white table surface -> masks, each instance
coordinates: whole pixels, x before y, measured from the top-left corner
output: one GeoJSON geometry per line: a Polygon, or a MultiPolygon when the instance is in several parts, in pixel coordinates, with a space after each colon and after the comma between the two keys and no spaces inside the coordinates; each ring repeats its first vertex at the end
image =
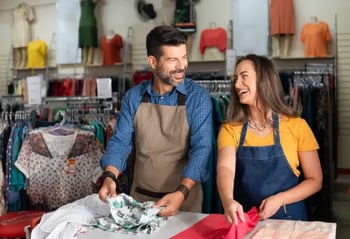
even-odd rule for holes
{"type": "MultiPolygon", "coordinates": [[[[140,235],[127,234],[120,232],[107,232],[100,229],[95,229],[89,228],[86,233],[79,236],[78,239],[135,239],[139,238],[146,239],[166,239],[177,234],[186,229],[190,227],[194,224],[209,215],[208,214],[185,212],[178,212],[178,214],[170,219],[157,231],[150,234],[138,234],[140,235]]],[[[245,237],[245,239],[249,239],[258,229],[266,223],[274,220],[267,219],[269,220],[259,221],[258,225],[248,234],[245,237]]],[[[336,238],[336,233],[334,228],[334,239],[336,238]]]]}

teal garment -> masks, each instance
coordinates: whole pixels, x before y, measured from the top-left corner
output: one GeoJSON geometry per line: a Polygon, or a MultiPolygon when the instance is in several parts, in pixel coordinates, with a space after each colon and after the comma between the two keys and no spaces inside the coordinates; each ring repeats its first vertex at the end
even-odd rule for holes
{"type": "Polygon", "coordinates": [[[223,95],[221,96],[224,102],[225,108],[226,109],[222,111],[223,120],[224,119],[226,119],[227,113],[228,112],[226,112],[230,102],[230,97],[227,95],[223,95]]]}
{"type": "Polygon", "coordinates": [[[11,170],[11,174],[10,191],[15,192],[17,192],[23,189],[25,189],[25,177],[23,173],[14,165],[18,157],[23,140],[27,131],[28,126],[22,125],[24,126],[19,126],[14,129],[12,150],[11,163],[12,165],[11,170]]]}
{"type": "Polygon", "coordinates": [[[95,135],[99,145],[101,145],[102,149],[106,148],[105,147],[105,130],[102,123],[100,122],[93,122],[91,123],[95,130],[95,135]]]}
{"type": "Polygon", "coordinates": [[[212,97],[214,116],[214,121],[215,137],[216,138],[220,129],[221,125],[223,121],[223,118],[220,103],[219,99],[216,97],[212,97]]]}
{"type": "Polygon", "coordinates": [[[81,14],[79,24],[79,46],[80,48],[85,47],[93,47],[97,48],[98,46],[98,38],[97,23],[94,11],[95,5],[92,0],[81,0],[81,14]]]}
{"type": "Polygon", "coordinates": [[[11,168],[10,175],[11,173],[10,186],[10,191],[12,199],[12,203],[8,205],[8,211],[17,211],[24,210],[28,208],[26,195],[22,195],[26,187],[26,180],[24,174],[20,171],[18,169],[14,164],[18,157],[22,143],[28,131],[28,123],[24,123],[23,125],[19,126],[15,126],[12,138],[11,162],[11,168]]]}
{"type": "Polygon", "coordinates": [[[203,205],[202,209],[203,213],[223,213],[223,211],[219,195],[217,188],[216,179],[217,173],[216,175],[217,159],[217,135],[223,120],[219,101],[217,97],[212,96],[211,98],[213,106],[213,117],[214,127],[212,127],[212,152],[210,157],[208,161],[207,168],[209,175],[209,179],[202,184],[203,190],[203,205]]]}

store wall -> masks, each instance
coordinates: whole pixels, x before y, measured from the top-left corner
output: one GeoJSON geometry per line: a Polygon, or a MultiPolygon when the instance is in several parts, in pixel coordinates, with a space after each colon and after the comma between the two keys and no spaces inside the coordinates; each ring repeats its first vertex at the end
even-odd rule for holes
{"type": "MultiPolygon", "coordinates": [[[[158,24],[171,20],[172,10],[175,0],[145,0],[153,5],[159,16],[154,20],[145,22],[140,18],[136,10],[135,4],[136,0],[99,0],[96,12],[98,19],[100,37],[109,30],[113,30],[125,39],[128,39],[128,30],[130,26],[136,29],[131,36],[142,46],[148,29],[158,24]]],[[[303,59],[303,45],[300,41],[300,32],[303,24],[309,22],[311,16],[316,16],[322,21],[328,23],[332,36],[333,42],[329,46],[329,51],[331,55],[335,54],[334,48],[337,28],[346,33],[350,32],[349,27],[350,17],[348,11],[350,8],[350,0],[294,0],[296,27],[296,33],[293,37],[290,49],[290,57],[303,59]],[[336,28],[336,14],[338,20],[336,28]]],[[[194,37],[190,60],[193,61],[200,61],[204,59],[200,54],[198,49],[200,33],[203,30],[213,25],[228,29],[230,20],[234,18],[233,13],[233,0],[198,0],[195,5],[197,16],[197,32],[194,37]]],[[[12,15],[15,8],[22,0],[0,0],[0,27],[1,31],[0,50],[0,95],[6,94],[7,84],[8,78],[11,72],[11,47],[12,15]]],[[[55,31],[56,17],[54,0],[27,0],[26,2],[34,7],[35,20],[31,23],[32,35],[33,39],[42,39],[50,46],[52,35],[55,31]]],[[[348,105],[340,101],[338,105],[343,105],[342,117],[344,130],[340,129],[339,131],[348,133],[342,135],[339,144],[339,150],[338,167],[350,169],[350,159],[345,155],[349,155],[347,144],[341,143],[350,141],[350,130],[345,131],[350,123],[348,105]]],[[[339,88],[344,97],[339,96],[339,99],[347,99],[345,96],[349,95],[350,88],[348,85],[349,73],[350,69],[346,68],[342,68],[343,72],[339,77],[339,88]]],[[[256,9],[245,9],[248,11],[259,11],[260,7],[257,3],[256,9]]],[[[251,29],[244,29],[245,32],[251,29]]]]}
{"type": "MultiPolygon", "coordinates": [[[[142,21],[137,12],[135,4],[136,0],[100,0],[96,9],[96,14],[98,18],[99,32],[100,37],[109,30],[112,30],[126,38],[128,33],[128,28],[136,24],[155,25],[171,18],[171,9],[174,5],[175,0],[153,0],[148,2],[153,4],[158,16],[155,20],[142,21]]],[[[296,33],[292,40],[290,55],[292,57],[303,57],[303,45],[300,41],[300,33],[302,25],[308,22],[311,16],[318,16],[319,20],[328,23],[333,37],[335,32],[335,15],[337,11],[338,3],[347,0],[294,0],[296,20],[296,33]]],[[[233,15],[233,0],[221,0],[217,1],[207,0],[198,0],[195,5],[197,16],[197,22],[198,30],[194,37],[191,59],[194,61],[203,60],[203,58],[200,54],[198,48],[200,33],[203,29],[208,28],[213,23],[218,27],[229,28],[229,22],[233,15]]],[[[28,0],[27,3],[31,4],[34,8],[35,20],[31,23],[33,39],[40,38],[50,44],[52,34],[55,32],[56,17],[54,0],[28,0]]],[[[0,55],[6,55],[10,52],[11,46],[11,31],[13,10],[21,0],[1,0],[0,7],[0,25],[2,32],[2,36],[9,36],[7,37],[2,37],[0,48],[0,55]]],[[[333,53],[333,43],[330,47],[330,52],[333,53]]],[[[259,6],[255,9],[259,11],[259,6]]],[[[246,11],[252,11],[250,8],[246,11]]],[[[139,37],[135,32],[135,36],[139,37]]],[[[249,29],[244,30],[249,32],[249,29]]]]}
{"type": "MultiPolygon", "coordinates": [[[[153,4],[154,8],[158,15],[155,20],[144,21],[137,12],[136,7],[135,0],[99,0],[95,10],[98,22],[98,32],[100,37],[108,31],[113,30],[117,33],[126,38],[128,33],[128,28],[136,24],[155,25],[167,21],[171,18],[172,8],[176,2],[172,0],[152,0],[146,1],[153,4]]],[[[51,0],[28,0],[27,3],[34,7],[35,20],[31,23],[32,35],[33,39],[40,38],[50,44],[52,34],[55,32],[56,17],[55,10],[55,1],[51,0]]],[[[222,0],[223,4],[219,5],[214,1],[208,0],[200,0],[195,6],[198,17],[197,16],[199,33],[203,28],[208,28],[211,22],[215,22],[216,26],[220,27],[228,28],[228,23],[231,18],[231,4],[230,0],[222,0]],[[214,12],[210,11],[215,8],[214,12]]],[[[0,26],[2,30],[2,35],[7,36],[3,38],[0,47],[0,55],[4,55],[9,53],[11,46],[11,35],[12,15],[15,8],[22,0],[1,0],[0,7],[0,26]]],[[[193,59],[201,60],[197,49],[193,50],[193,59]]],[[[196,34],[193,45],[198,48],[198,34],[196,34]]],[[[133,35],[137,36],[137,32],[133,35]]]]}

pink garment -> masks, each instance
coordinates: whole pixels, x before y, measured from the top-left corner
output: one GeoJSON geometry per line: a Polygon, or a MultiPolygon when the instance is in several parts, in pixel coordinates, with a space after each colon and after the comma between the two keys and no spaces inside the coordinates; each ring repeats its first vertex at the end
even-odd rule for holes
{"type": "Polygon", "coordinates": [[[254,207],[245,214],[245,218],[246,222],[239,221],[238,225],[233,224],[229,224],[226,220],[224,214],[211,214],[187,229],[170,238],[171,239],[243,239],[246,234],[247,234],[257,225],[259,218],[257,209],[254,207]]]}
{"type": "Polygon", "coordinates": [[[227,43],[227,36],[226,31],[224,28],[218,27],[219,28],[211,29],[206,29],[201,32],[199,49],[201,54],[204,54],[206,48],[209,47],[216,47],[222,52],[226,51],[227,43]]]}

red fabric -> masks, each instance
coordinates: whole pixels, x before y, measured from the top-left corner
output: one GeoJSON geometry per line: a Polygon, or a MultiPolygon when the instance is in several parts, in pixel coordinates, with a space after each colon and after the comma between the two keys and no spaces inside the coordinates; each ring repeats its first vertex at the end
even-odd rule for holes
{"type": "Polygon", "coordinates": [[[134,82],[134,85],[137,85],[141,83],[142,81],[149,80],[151,79],[153,75],[152,71],[151,71],[145,70],[147,71],[137,71],[135,72],[133,77],[134,79],[133,78],[134,82]]]}
{"type": "Polygon", "coordinates": [[[220,27],[213,29],[206,29],[201,32],[199,48],[201,54],[204,54],[207,47],[216,47],[222,52],[226,51],[227,43],[227,34],[225,29],[220,27]]]}
{"type": "Polygon", "coordinates": [[[195,224],[191,227],[181,232],[170,238],[171,239],[243,239],[246,234],[247,234],[257,225],[259,218],[257,209],[254,207],[245,214],[245,218],[246,222],[239,221],[238,225],[233,224],[229,224],[226,220],[224,214],[211,214],[195,224]]]}
{"type": "Polygon", "coordinates": [[[123,46],[123,42],[122,37],[118,34],[114,34],[113,38],[109,39],[105,36],[102,37],[101,43],[101,47],[103,54],[103,65],[112,65],[117,63],[121,63],[122,59],[121,61],[120,51],[123,46]]]}
{"type": "Polygon", "coordinates": [[[38,224],[44,212],[40,211],[20,211],[18,212],[10,212],[0,217],[0,238],[8,238],[25,237],[24,227],[27,226],[31,226],[31,228],[38,224]]]}
{"type": "Polygon", "coordinates": [[[73,79],[69,78],[67,78],[63,80],[62,81],[60,85],[60,96],[74,96],[73,81],[73,79]]]}

